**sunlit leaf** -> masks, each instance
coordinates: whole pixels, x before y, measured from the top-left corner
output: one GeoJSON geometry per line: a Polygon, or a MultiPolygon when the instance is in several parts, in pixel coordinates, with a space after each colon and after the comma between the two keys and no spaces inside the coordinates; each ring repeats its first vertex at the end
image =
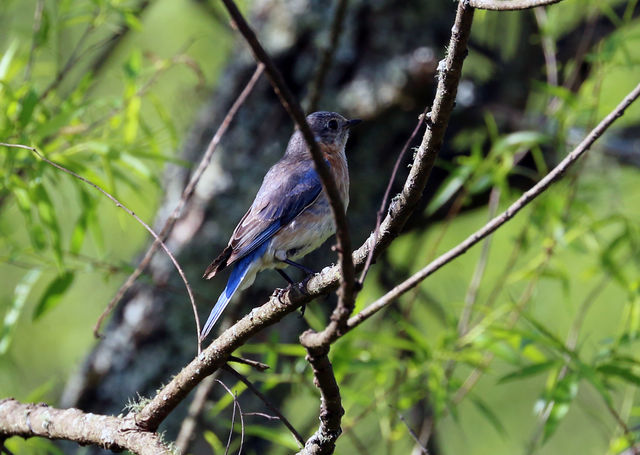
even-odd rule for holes
{"type": "Polygon", "coordinates": [[[5,354],[9,349],[16,324],[24,307],[27,298],[33,287],[41,276],[42,270],[38,268],[27,272],[20,281],[15,288],[12,300],[4,316],[4,320],[0,332],[0,355],[5,354]]]}
{"type": "Polygon", "coordinates": [[[141,105],[141,98],[138,96],[133,96],[128,102],[125,114],[124,137],[125,143],[129,144],[133,142],[137,136],[139,124],[139,116],[141,105]]]}
{"type": "Polygon", "coordinates": [[[286,430],[276,429],[258,425],[245,425],[245,435],[255,436],[287,448],[291,450],[299,450],[299,445],[291,433],[286,430]]]}
{"type": "Polygon", "coordinates": [[[214,453],[224,453],[226,444],[223,444],[217,436],[213,432],[209,430],[205,430],[203,434],[206,441],[211,447],[214,453]]]}
{"type": "Polygon", "coordinates": [[[462,187],[472,173],[472,169],[467,166],[460,166],[454,171],[438,189],[436,193],[427,206],[426,211],[426,215],[431,215],[447,203],[462,187]]]}
{"type": "Polygon", "coordinates": [[[18,48],[18,44],[19,44],[17,40],[13,40],[8,47],[6,51],[5,51],[0,59],[0,81],[5,80],[10,66],[12,62],[16,52],[18,48]]]}

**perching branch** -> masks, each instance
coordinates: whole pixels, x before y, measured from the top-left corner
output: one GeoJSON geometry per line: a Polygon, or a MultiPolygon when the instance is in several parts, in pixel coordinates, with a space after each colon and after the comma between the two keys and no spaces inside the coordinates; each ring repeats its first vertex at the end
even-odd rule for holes
{"type": "Polygon", "coordinates": [[[618,104],[615,109],[604,118],[574,150],[570,153],[550,172],[502,213],[493,219],[458,245],[439,257],[408,279],[398,285],[382,297],[371,304],[349,320],[349,330],[354,328],[405,293],[422,282],[426,278],[442,267],[467,251],[467,250],[511,219],[522,209],[542,193],[552,184],[560,178],[573,163],[585,153],[598,138],[609,128],[640,95],[640,83],[618,104]]]}
{"type": "Polygon", "coordinates": [[[460,0],[463,1],[468,1],[469,5],[474,8],[497,11],[509,11],[529,9],[558,3],[563,0],[460,0]]]}
{"type": "Polygon", "coordinates": [[[158,434],[140,430],[136,424],[132,413],[125,418],[87,413],[73,408],[64,410],[53,408],[45,404],[24,404],[12,399],[0,400],[0,433],[1,437],[17,436],[28,438],[38,436],[53,440],[60,439],[72,441],[82,445],[90,444],[107,449],[117,451],[128,450],[139,455],[171,455],[171,451],[161,440],[158,434]]]}

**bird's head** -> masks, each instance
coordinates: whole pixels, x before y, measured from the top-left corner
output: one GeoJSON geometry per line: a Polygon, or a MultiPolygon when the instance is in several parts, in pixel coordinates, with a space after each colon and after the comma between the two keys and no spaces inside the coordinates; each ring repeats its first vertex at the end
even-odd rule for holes
{"type": "Polygon", "coordinates": [[[308,115],[306,119],[319,145],[327,147],[332,150],[342,151],[348,139],[350,128],[362,121],[358,119],[349,120],[336,112],[319,111],[308,115]]]}

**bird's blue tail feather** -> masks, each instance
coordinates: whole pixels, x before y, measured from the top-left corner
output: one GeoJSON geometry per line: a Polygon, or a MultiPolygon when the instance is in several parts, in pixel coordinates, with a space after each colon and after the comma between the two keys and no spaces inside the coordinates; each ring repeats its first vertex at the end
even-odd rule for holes
{"type": "Polygon", "coordinates": [[[264,244],[250,254],[239,260],[234,266],[225,288],[218,299],[201,331],[200,340],[204,340],[220,317],[222,313],[246,276],[253,263],[263,255],[267,247],[269,242],[265,242],[264,244]]]}

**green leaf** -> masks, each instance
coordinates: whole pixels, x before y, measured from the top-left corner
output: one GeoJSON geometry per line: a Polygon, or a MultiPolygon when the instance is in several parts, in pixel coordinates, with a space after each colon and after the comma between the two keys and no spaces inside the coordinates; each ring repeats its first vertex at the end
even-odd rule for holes
{"type": "Polygon", "coordinates": [[[299,450],[299,445],[291,433],[286,430],[278,430],[260,425],[249,425],[245,427],[245,434],[247,435],[256,436],[271,442],[287,448],[291,450],[299,450]]]}
{"type": "Polygon", "coordinates": [[[33,199],[35,199],[36,207],[40,218],[44,225],[47,227],[55,260],[60,270],[62,270],[62,256],[61,232],[52,202],[43,184],[36,184],[33,188],[33,199]]]}
{"type": "Polygon", "coordinates": [[[124,21],[128,27],[129,27],[133,30],[138,31],[142,30],[142,25],[140,21],[136,15],[131,12],[127,11],[123,12],[123,17],[124,21]]]}
{"type": "Polygon", "coordinates": [[[125,116],[124,135],[124,139],[125,143],[129,144],[133,142],[136,138],[139,126],[139,117],[142,99],[138,96],[133,96],[129,101],[126,108],[125,116]]]}
{"type": "Polygon", "coordinates": [[[49,285],[35,308],[32,318],[35,321],[48,311],[55,307],[59,302],[74,280],[75,275],[73,272],[67,271],[53,280],[49,285]]]}
{"type": "Polygon", "coordinates": [[[41,23],[39,28],[34,36],[35,45],[39,47],[46,43],[49,35],[50,27],[50,23],[51,23],[49,14],[46,8],[43,8],[42,12],[41,23]]]}
{"type": "Polygon", "coordinates": [[[21,101],[21,108],[20,113],[18,117],[18,121],[21,127],[23,127],[28,124],[31,119],[34,109],[38,102],[38,94],[32,89],[30,89],[21,101]]]}
{"type": "Polygon", "coordinates": [[[23,309],[27,298],[33,287],[40,277],[42,272],[40,268],[36,268],[28,271],[23,277],[17,285],[15,289],[12,301],[4,316],[2,327],[0,327],[0,355],[5,354],[10,346],[16,324],[23,309]]]}
{"type": "Polygon", "coordinates": [[[559,424],[568,413],[571,404],[577,394],[578,388],[578,379],[577,375],[571,373],[559,380],[552,392],[549,400],[552,407],[549,417],[545,423],[543,440],[546,441],[554,434],[559,424]]]}
{"type": "Polygon", "coordinates": [[[69,249],[71,253],[75,254],[79,253],[84,242],[87,230],[88,218],[89,214],[84,210],[80,215],[75,225],[71,236],[70,245],[69,249]]]}
{"type": "Polygon", "coordinates": [[[615,376],[622,379],[627,382],[633,385],[640,385],[640,375],[633,372],[632,368],[620,365],[614,364],[607,364],[598,366],[597,371],[604,374],[606,376],[615,376]]]}
{"type": "Polygon", "coordinates": [[[436,193],[427,206],[426,213],[429,216],[433,214],[450,200],[462,187],[471,175],[472,171],[471,167],[467,166],[460,166],[454,170],[450,176],[446,180],[438,189],[436,193]]]}
{"type": "Polygon", "coordinates": [[[224,453],[225,449],[225,446],[220,440],[212,431],[206,430],[203,435],[206,441],[211,447],[214,453],[224,453]]]}
{"type": "Polygon", "coordinates": [[[501,377],[498,381],[499,384],[518,379],[521,379],[537,375],[546,371],[558,365],[558,362],[554,360],[549,360],[549,361],[532,364],[524,367],[511,373],[505,375],[501,377]]]}
{"type": "Polygon", "coordinates": [[[45,249],[46,245],[46,237],[42,225],[35,220],[32,211],[32,207],[33,205],[29,191],[26,188],[24,182],[14,175],[11,178],[11,188],[19,209],[23,216],[31,244],[36,251],[41,251],[45,249]]]}
{"type": "Polygon", "coordinates": [[[67,109],[52,117],[42,124],[38,126],[36,130],[36,134],[43,137],[47,137],[52,135],[57,132],[63,127],[69,124],[75,116],[79,114],[79,111],[67,109]]]}
{"type": "Polygon", "coordinates": [[[6,80],[5,79],[14,56],[18,48],[18,40],[13,40],[5,52],[0,60],[0,81],[6,80]]]}
{"type": "Polygon", "coordinates": [[[134,50],[127,61],[124,66],[124,71],[126,76],[130,79],[135,79],[139,74],[141,70],[142,66],[142,53],[138,50],[134,50]]]}
{"type": "Polygon", "coordinates": [[[507,433],[505,428],[499,418],[497,414],[482,400],[476,396],[471,396],[470,398],[475,407],[479,411],[501,436],[505,436],[507,433]]]}

